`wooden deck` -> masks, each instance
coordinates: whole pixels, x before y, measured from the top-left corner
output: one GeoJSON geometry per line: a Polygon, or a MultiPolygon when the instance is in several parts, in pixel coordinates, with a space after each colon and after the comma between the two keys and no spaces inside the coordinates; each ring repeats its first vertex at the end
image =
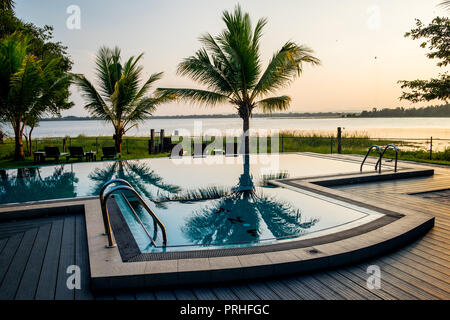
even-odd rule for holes
{"type": "Polygon", "coordinates": [[[1,223],[0,228],[0,299],[160,299],[164,300],[177,299],[193,300],[274,299],[298,300],[303,299],[369,299],[373,300],[386,299],[450,299],[450,209],[448,199],[441,192],[438,197],[425,197],[419,194],[411,195],[407,194],[433,190],[444,190],[450,188],[450,169],[435,167],[435,175],[431,177],[344,186],[340,186],[339,190],[380,201],[401,202],[405,207],[418,210],[425,208],[432,211],[436,217],[435,226],[428,234],[405,247],[390,254],[360,264],[328,271],[245,283],[229,283],[222,285],[111,293],[99,295],[89,291],[89,266],[84,215],[77,214],[1,223]],[[66,270],[69,265],[80,265],[82,277],[80,290],[68,290],[66,286],[67,275],[66,270]],[[368,265],[377,264],[381,269],[381,290],[369,290],[366,285],[368,265]]]}

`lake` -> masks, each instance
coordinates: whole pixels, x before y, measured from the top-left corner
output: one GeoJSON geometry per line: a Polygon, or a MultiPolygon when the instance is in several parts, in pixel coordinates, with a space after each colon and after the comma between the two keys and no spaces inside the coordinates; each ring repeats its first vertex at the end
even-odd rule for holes
{"type": "MultiPolygon", "coordinates": [[[[355,133],[364,134],[374,138],[431,138],[450,139],[450,118],[322,118],[318,119],[312,118],[252,118],[250,125],[252,129],[283,130],[293,130],[308,133],[312,132],[335,135],[336,127],[342,127],[344,133],[350,134],[355,133]]],[[[177,119],[150,119],[129,131],[126,136],[149,136],[151,127],[156,130],[165,129],[166,134],[172,134],[174,130],[186,130],[193,135],[197,135],[201,132],[213,135],[208,130],[214,129],[223,133],[231,129],[238,130],[242,128],[242,120],[237,118],[177,119]],[[197,125],[197,132],[194,132],[194,125],[197,125]]],[[[58,137],[69,136],[74,137],[82,134],[88,136],[110,136],[114,133],[111,125],[102,121],[92,120],[85,121],[42,121],[33,133],[33,137],[58,137]]],[[[11,135],[11,130],[4,126],[11,135]]]]}

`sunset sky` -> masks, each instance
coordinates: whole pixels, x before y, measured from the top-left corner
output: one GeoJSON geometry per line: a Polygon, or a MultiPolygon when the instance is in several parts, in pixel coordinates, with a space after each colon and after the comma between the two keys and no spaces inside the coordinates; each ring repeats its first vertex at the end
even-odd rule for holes
{"type": "MultiPolygon", "coordinates": [[[[290,112],[353,111],[382,107],[413,106],[410,102],[397,100],[401,93],[397,80],[428,79],[447,69],[437,67],[436,62],[425,58],[426,50],[419,47],[419,42],[404,37],[404,33],[415,27],[415,17],[427,24],[436,16],[448,15],[448,11],[436,6],[442,0],[281,0],[277,1],[243,0],[239,2],[244,10],[250,13],[254,25],[259,17],[267,17],[269,21],[261,41],[262,59],[265,65],[276,50],[289,40],[311,47],[322,61],[321,67],[306,67],[304,74],[289,87],[279,92],[293,97],[290,112]]],[[[47,24],[54,26],[54,37],[68,47],[68,51],[74,62],[73,72],[85,74],[89,80],[94,80],[94,59],[98,48],[103,45],[120,47],[124,58],[145,52],[142,62],[146,76],[156,72],[165,71],[165,77],[156,85],[163,87],[198,87],[188,79],[176,75],[176,66],[182,59],[191,55],[201,47],[197,37],[206,32],[216,35],[225,27],[221,19],[222,11],[233,9],[238,2],[234,0],[213,1],[209,0],[94,0],[16,0],[16,13],[19,18],[40,26],[47,24]],[[65,12],[70,5],[78,5],[81,10],[81,30],[71,30],[65,25],[69,15],[65,12]]],[[[235,110],[229,105],[213,108],[193,106],[181,102],[160,106],[155,115],[230,113],[235,110]]],[[[83,108],[83,101],[77,89],[73,88],[72,98],[76,106],[63,114],[84,116],[89,114],[83,108]]],[[[436,101],[431,104],[441,104],[436,101]]]]}

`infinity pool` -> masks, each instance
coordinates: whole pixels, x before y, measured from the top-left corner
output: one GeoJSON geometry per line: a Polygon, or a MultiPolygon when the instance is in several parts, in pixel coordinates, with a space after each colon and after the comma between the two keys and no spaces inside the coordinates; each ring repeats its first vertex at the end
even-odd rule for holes
{"type": "Polygon", "coordinates": [[[267,180],[275,179],[359,172],[359,163],[303,154],[284,154],[279,155],[251,155],[245,162],[242,156],[234,157],[214,156],[203,158],[186,157],[179,159],[166,158],[72,164],[0,171],[0,204],[91,196],[97,196],[103,184],[113,178],[126,179],[144,197],[166,227],[168,243],[167,248],[162,248],[160,229],[156,230],[155,247],[151,242],[147,234],[130,209],[131,205],[149,233],[155,235],[153,221],[129,195],[119,193],[115,198],[141,253],[194,248],[234,247],[289,240],[348,228],[377,218],[381,214],[306,192],[300,192],[268,185],[267,180]]]}

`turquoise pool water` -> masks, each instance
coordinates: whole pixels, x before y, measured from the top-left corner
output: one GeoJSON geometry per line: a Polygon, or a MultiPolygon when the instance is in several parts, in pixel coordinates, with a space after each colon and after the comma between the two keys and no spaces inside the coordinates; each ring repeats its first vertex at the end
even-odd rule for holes
{"type": "MultiPolygon", "coordinates": [[[[167,228],[168,248],[172,250],[183,250],[187,247],[207,248],[221,246],[239,246],[265,242],[282,241],[349,225],[375,217],[372,212],[303,192],[271,187],[266,184],[267,179],[298,177],[357,172],[360,164],[353,162],[333,160],[321,157],[297,154],[251,156],[245,162],[243,156],[235,157],[214,156],[205,158],[153,159],[84,163],[0,171],[0,204],[98,195],[103,184],[110,179],[119,178],[127,180],[145,199],[167,228]]],[[[156,239],[157,247],[153,246],[120,194],[116,199],[142,252],[161,251],[161,235],[159,231],[156,239]]],[[[149,232],[153,234],[153,221],[133,200],[127,196],[149,232]]]]}

